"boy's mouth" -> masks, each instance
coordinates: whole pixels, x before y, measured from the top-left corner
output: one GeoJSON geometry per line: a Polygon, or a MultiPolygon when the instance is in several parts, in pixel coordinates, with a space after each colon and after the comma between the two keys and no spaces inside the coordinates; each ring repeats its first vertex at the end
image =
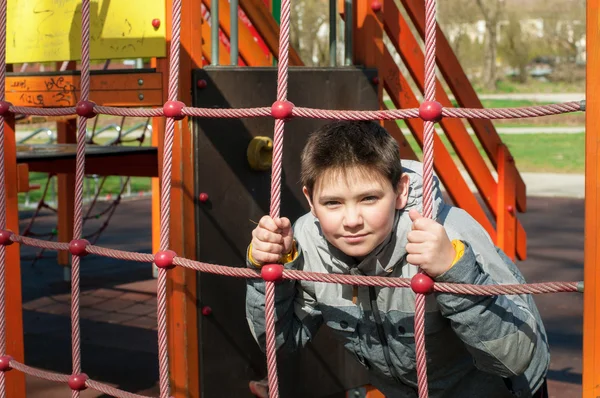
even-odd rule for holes
{"type": "Polygon", "coordinates": [[[367,236],[366,232],[365,234],[361,234],[347,235],[342,236],[343,239],[349,243],[356,243],[360,242],[365,239],[366,235],[367,236]]]}

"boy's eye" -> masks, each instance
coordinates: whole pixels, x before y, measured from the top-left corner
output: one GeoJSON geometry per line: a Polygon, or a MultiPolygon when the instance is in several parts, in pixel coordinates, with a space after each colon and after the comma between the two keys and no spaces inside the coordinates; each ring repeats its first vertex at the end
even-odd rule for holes
{"type": "Polygon", "coordinates": [[[368,196],[363,199],[364,202],[374,202],[378,200],[378,197],[376,196],[368,196]]]}
{"type": "Polygon", "coordinates": [[[327,201],[322,204],[327,207],[332,207],[340,204],[340,202],[336,201],[327,201]]]}

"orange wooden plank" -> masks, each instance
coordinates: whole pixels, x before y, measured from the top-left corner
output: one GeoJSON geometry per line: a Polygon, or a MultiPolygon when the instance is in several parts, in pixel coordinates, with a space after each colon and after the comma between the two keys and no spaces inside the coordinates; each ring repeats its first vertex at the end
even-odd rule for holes
{"type": "MultiPolygon", "coordinates": [[[[478,97],[442,31],[438,25],[436,40],[436,54],[437,64],[442,75],[454,94],[461,107],[479,108],[483,107],[478,97]]],[[[497,147],[501,144],[501,140],[496,131],[494,126],[490,120],[478,119],[468,119],[469,123],[473,128],[482,145],[495,167],[497,167],[497,147]]],[[[419,34],[424,38],[424,2],[420,0],[401,0],[406,10],[419,34]]],[[[521,176],[517,173],[517,202],[518,210],[522,212],[526,211],[526,188],[521,176]]]]}
{"type": "MultiPolygon", "coordinates": [[[[167,323],[171,393],[176,398],[198,398],[200,394],[200,372],[197,295],[197,272],[180,266],[168,271],[167,292],[167,323]]],[[[189,193],[194,191],[194,147],[188,118],[176,123],[173,150],[173,170],[170,195],[171,217],[169,221],[170,227],[170,248],[180,256],[192,259],[196,258],[195,200],[189,193]]],[[[202,66],[202,43],[204,26],[201,16],[201,0],[183,0],[181,19],[181,48],[179,90],[179,99],[187,104],[192,104],[191,70],[202,66]]],[[[164,72],[164,86],[168,87],[168,58],[159,60],[158,69],[164,72]]],[[[159,152],[163,152],[164,123],[160,123],[161,127],[157,132],[159,136],[159,152]]],[[[167,31],[170,31],[173,15],[168,15],[167,31]]],[[[167,0],[167,9],[172,10],[172,0],[167,0]]],[[[222,55],[228,56],[225,51],[221,51],[222,55]]],[[[165,92],[163,100],[168,100],[165,92]]]]}
{"type": "MultiPolygon", "coordinates": [[[[160,74],[153,73],[91,74],[90,99],[99,105],[112,106],[161,106],[162,83],[160,74]]],[[[44,107],[67,107],[76,105],[80,95],[80,76],[73,74],[66,74],[62,75],[44,75],[40,76],[24,75],[12,75],[7,78],[6,100],[17,106],[44,107]]]]}
{"type": "MultiPolygon", "coordinates": [[[[249,66],[271,66],[272,62],[271,57],[266,55],[258,44],[254,39],[247,26],[238,17],[238,39],[239,57],[249,66]]],[[[227,37],[231,37],[230,33],[231,29],[230,12],[230,4],[226,0],[225,2],[221,1],[219,4],[219,21],[220,27],[227,36],[227,37]]],[[[211,6],[211,0],[203,0],[203,2],[210,11],[211,6]]],[[[226,64],[231,64],[229,56],[229,60],[226,64]]]]}
{"type": "Polygon", "coordinates": [[[598,231],[600,224],[600,141],[598,137],[597,125],[600,114],[600,100],[598,96],[600,89],[600,76],[597,72],[600,65],[600,0],[587,0],[587,41],[586,118],[586,163],[585,212],[584,263],[584,283],[585,289],[583,301],[584,305],[583,334],[583,398],[597,398],[600,394],[600,248],[600,235],[598,231]]]}
{"type": "MultiPolygon", "coordinates": [[[[277,58],[279,57],[279,27],[272,16],[270,11],[261,0],[239,0],[239,5],[247,16],[273,55],[277,58]]],[[[303,62],[294,48],[290,46],[289,51],[289,65],[298,66],[303,65],[303,62]]]]}
{"type": "MultiPolygon", "coordinates": [[[[6,281],[5,303],[7,336],[6,347],[6,353],[19,362],[24,362],[21,277],[20,268],[20,244],[13,244],[6,247],[5,271],[6,281]]],[[[16,179],[17,173],[15,131],[14,117],[8,115],[5,120],[4,148],[0,148],[0,150],[4,150],[5,184],[7,204],[6,212],[7,220],[6,228],[15,232],[19,232],[17,183],[16,179]]],[[[6,397],[26,398],[25,377],[24,373],[17,371],[10,371],[5,374],[7,379],[6,397]]]]}
{"type": "Polygon", "coordinates": [[[516,233],[515,200],[514,191],[515,187],[514,174],[514,169],[509,166],[509,162],[508,151],[505,145],[498,146],[498,168],[497,221],[496,225],[497,229],[497,244],[499,248],[503,250],[506,255],[514,261],[516,252],[515,237],[516,233]]]}
{"type": "MultiPolygon", "coordinates": [[[[57,213],[58,217],[58,240],[61,242],[70,242],[73,238],[74,214],[75,186],[75,169],[70,173],[61,173],[57,174],[58,207],[57,213]]],[[[57,122],[57,143],[64,144],[76,143],[77,129],[77,123],[76,118],[72,120],[57,122]]],[[[65,266],[70,266],[70,253],[66,251],[57,251],[58,265],[65,266]]],[[[72,161],[73,167],[76,161],[72,161]]]]}
{"type": "MultiPolygon", "coordinates": [[[[496,239],[496,231],[477,200],[464,180],[452,158],[438,136],[436,134],[434,145],[435,152],[434,165],[439,178],[446,188],[453,202],[471,214],[486,230],[495,241],[496,239]]],[[[397,108],[412,108],[420,106],[409,85],[387,50],[384,50],[383,62],[380,69],[386,90],[397,108]]],[[[406,119],[408,126],[422,148],[423,134],[423,122],[419,119],[406,119]]]]}
{"type": "Polygon", "coordinates": [[[29,170],[27,164],[17,164],[17,193],[24,193],[29,191],[29,170]]]}

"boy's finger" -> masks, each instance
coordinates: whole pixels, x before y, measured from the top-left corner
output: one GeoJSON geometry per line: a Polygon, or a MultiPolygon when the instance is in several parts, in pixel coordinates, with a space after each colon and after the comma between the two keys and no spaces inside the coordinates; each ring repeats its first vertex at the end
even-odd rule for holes
{"type": "Polygon", "coordinates": [[[420,230],[411,230],[407,235],[408,242],[413,243],[421,243],[426,242],[432,239],[432,237],[430,233],[426,231],[420,230]]]}
{"type": "Polygon", "coordinates": [[[275,232],[279,230],[279,228],[273,219],[269,216],[265,216],[260,219],[258,226],[262,228],[272,232],[275,232]]]}
{"type": "Polygon", "coordinates": [[[261,228],[257,228],[253,233],[253,236],[259,241],[264,242],[277,243],[281,243],[283,239],[280,233],[272,232],[266,229],[261,228]]]}

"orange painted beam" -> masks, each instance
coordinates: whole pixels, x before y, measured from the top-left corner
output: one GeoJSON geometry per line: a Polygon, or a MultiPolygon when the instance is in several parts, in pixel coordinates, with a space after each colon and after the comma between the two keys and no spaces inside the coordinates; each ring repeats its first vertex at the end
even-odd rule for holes
{"type": "MultiPolygon", "coordinates": [[[[6,82],[6,100],[17,106],[42,107],[71,107],[77,104],[80,94],[80,76],[76,74],[44,75],[26,75],[14,74],[7,77],[6,82]]],[[[111,73],[99,74],[95,73],[91,75],[90,92],[90,99],[99,105],[110,106],[161,106],[162,80],[159,74],[152,72],[146,73],[111,73]]]]}
{"type": "MultiPolygon", "coordinates": [[[[465,167],[492,215],[497,217],[497,191],[499,187],[491,173],[487,164],[479,152],[473,140],[461,120],[454,118],[446,118],[441,120],[440,125],[445,132],[448,139],[462,163],[465,167]]],[[[424,94],[424,55],[408,24],[399,11],[393,0],[384,0],[383,25],[386,33],[399,54],[420,91],[424,94]]],[[[524,260],[526,256],[526,232],[517,219],[519,234],[515,233],[509,238],[518,248],[517,252],[519,259],[524,260]]],[[[436,78],[436,100],[446,107],[452,107],[453,105],[440,82],[436,78]]],[[[514,169],[511,173],[516,173],[514,162],[509,162],[506,166],[514,169]]],[[[514,227],[511,231],[515,232],[514,227]]]]}
{"type": "MultiPolygon", "coordinates": [[[[58,172],[57,176],[58,206],[57,214],[58,220],[58,240],[61,242],[70,242],[73,238],[75,190],[75,160],[71,161],[73,167],[72,171],[68,171],[58,172]]],[[[77,119],[57,122],[57,144],[75,144],[77,141],[77,119]]],[[[57,251],[58,264],[62,266],[70,266],[70,253],[67,251],[57,251]]],[[[47,166],[55,166],[56,163],[61,163],[56,161],[51,163],[47,166]]],[[[52,172],[48,169],[47,172],[52,172]]]]}
{"type": "MultiPolygon", "coordinates": [[[[174,398],[199,398],[201,389],[199,380],[200,370],[197,295],[197,272],[183,267],[176,267],[168,272],[167,289],[167,324],[171,394],[174,398]]],[[[191,259],[196,259],[196,243],[194,183],[194,150],[190,121],[186,118],[175,124],[175,133],[173,149],[173,164],[170,196],[171,216],[169,221],[170,229],[170,249],[175,251],[179,256],[191,259]]],[[[204,26],[201,15],[202,0],[183,0],[181,18],[181,47],[180,58],[179,99],[188,105],[192,104],[192,89],[191,70],[202,66],[202,43],[204,26]]],[[[159,154],[164,151],[164,119],[157,118],[155,123],[159,128],[154,135],[158,136],[159,154]]],[[[163,85],[168,88],[168,58],[158,60],[157,69],[163,73],[163,85]]],[[[172,20],[172,0],[167,0],[167,20],[168,44],[171,39],[170,35],[172,20]]],[[[163,95],[163,101],[168,100],[166,90],[163,95]]],[[[153,213],[153,220],[157,220],[160,215],[153,213]]],[[[157,191],[153,189],[153,196],[159,196],[157,191]]]]}
{"type": "Polygon", "coordinates": [[[586,144],[585,157],[586,161],[585,212],[584,261],[584,282],[585,290],[583,300],[584,304],[583,333],[583,398],[596,398],[600,396],[600,246],[600,142],[597,126],[600,115],[600,77],[598,70],[600,63],[600,0],[587,0],[587,36],[586,123],[586,144]]]}
{"type": "Polygon", "coordinates": [[[508,257],[515,261],[516,251],[515,237],[517,220],[515,215],[516,210],[515,197],[515,177],[514,168],[508,167],[513,159],[509,157],[508,150],[505,145],[498,146],[498,193],[497,198],[498,202],[497,207],[497,240],[496,244],[501,248],[508,257]]]}
{"type": "MultiPolygon", "coordinates": [[[[239,0],[239,5],[244,11],[272,54],[278,59],[279,55],[279,27],[272,15],[271,12],[263,2],[262,0],[239,0]]],[[[296,50],[290,46],[289,51],[289,65],[296,66],[300,66],[304,65],[296,50]]]]}
{"type": "MultiPolygon", "coordinates": [[[[239,57],[249,66],[272,66],[272,61],[269,56],[265,55],[261,48],[254,39],[247,26],[238,17],[238,39],[239,57]]],[[[227,37],[231,38],[230,3],[226,1],[221,1],[219,4],[219,23],[220,27],[227,37]]],[[[203,2],[208,9],[211,10],[211,0],[203,0],[203,2]]],[[[226,65],[230,65],[230,58],[226,65]]]]}
{"type": "MultiPolygon", "coordinates": [[[[23,364],[24,362],[23,325],[21,280],[20,265],[20,245],[16,243],[6,247],[5,271],[6,281],[5,303],[7,336],[6,347],[6,353],[23,364]]],[[[19,232],[17,181],[16,147],[15,136],[15,123],[12,115],[7,115],[5,124],[4,145],[0,150],[4,150],[5,185],[7,204],[6,212],[7,220],[6,228],[15,232],[19,232]]],[[[13,398],[26,398],[25,374],[18,371],[8,371],[6,375],[7,381],[6,396],[13,398]]]]}
{"type": "MultiPolygon", "coordinates": [[[[463,69],[438,24],[436,39],[436,54],[437,64],[439,69],[461,107],[478,108],[483,108],[481,103],[463,69]]],[[[502,142],[490,120],[478,119],[468,119],[476,134],[494,166],[497,167],[497,148],[502,142]]],[[[424,0],[400,0],[406,10],[419,34],[424,38],[424,0]]],[[[520,212],[526,212],[526,188],[521,176],[517,173],[517,205],[520,212]]]]}

